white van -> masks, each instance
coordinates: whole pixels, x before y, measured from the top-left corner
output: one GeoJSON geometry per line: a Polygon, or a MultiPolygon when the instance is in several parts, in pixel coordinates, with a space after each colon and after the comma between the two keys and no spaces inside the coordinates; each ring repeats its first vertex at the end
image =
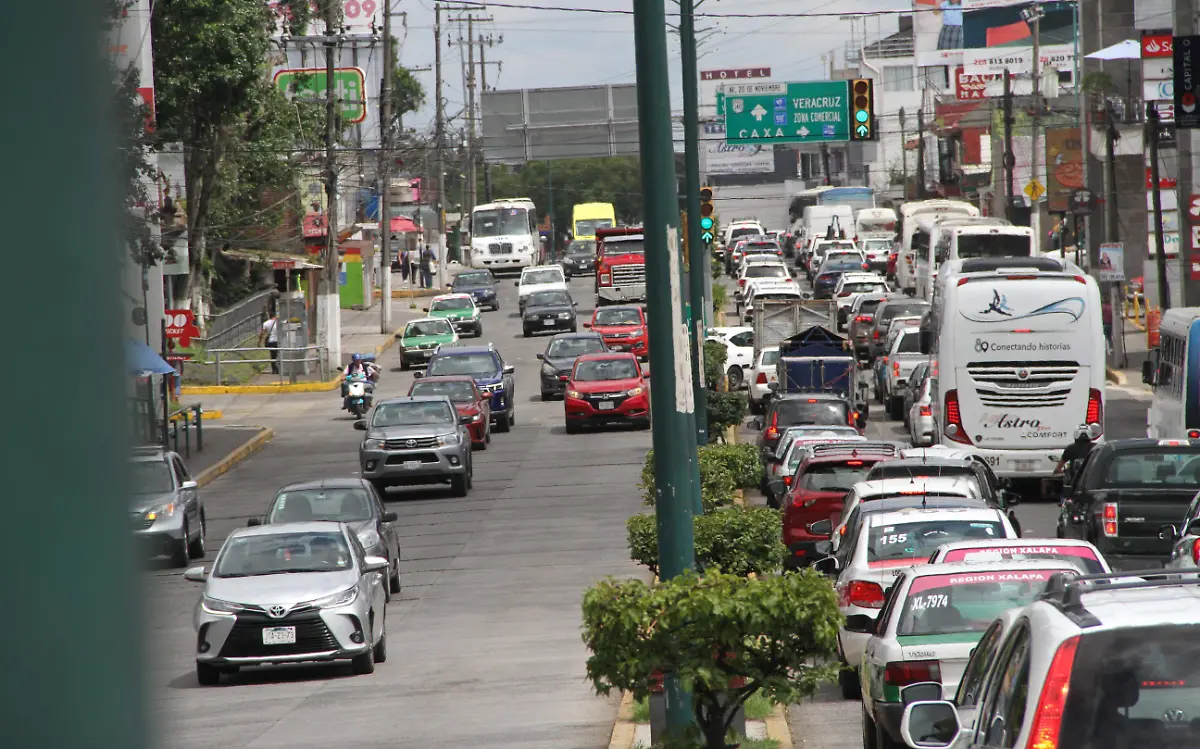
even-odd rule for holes
{"type": "Polygon", "coordinates": [[[815,240],[827,238],[830,228],[835,229],[833,239],[844,239],[854,241],[854,224],[853,209],[846,205],[821,205],[819,206],[809,206],[804,209],[803,224],[804,254],[811,252],[812,244],[815,240]]]}
{"type": "Polygon", "coordinates": [[[974,217],[981,215],[979,209],[967,202],[958,200],[935,199],[906,203],[900,206],[900,228],[898,238],[896,273],[897,283],[901,290],[909,294],[914,294],[916,290],[916,255],[927,250],[929,238],[918,236],[918,217],[929,214],[956,215],[974,217]]]}
{"type": "Polygon", "coordinates": [[[859,239],[883,237],[884,238],[892,238],[896,235],[897,216],[895,211],[890,208],[865,208],[859,210],[855,218],[855,236],[859,239]]]}
{"type": "MultiPolygon", "coordinates": [[[[927,214],[917,218],[919,242],[922,246],[928,246],[925,251],[915,257],[916,296],[928,301],[932,299],[934,282],[943,263],[950,259],[960,259],[951,250],[952,246],[957,249],[957,238],[965,232],[970,233],[979,228],[986,233],[992,229],[1009,228],[1029,230],[1024,227],[1012,227],[1003,219],[984,217],[967,217],[955,215],[927,214]]],[[[964,258],[981,257],[1002,257],[1005,250],[1011,248],[1004,241],[981,248],[975,248],[969,238],[965,247],[967,254],[964,258]]],[[[1018,242],[1010,246],[1014,251],[1012,256],[1027,257],[1031,254],[1027,249],[1022,253],[1018,242]]],[[[918,243],[918,239],[914,237],[914,244],[918,243]]]]}
{"type": "Polygon", "coordinates": [[[1054,469],[1079,424],[1093,424],[1104,430],[1105,354],[1100,290],[1095,280],[1073,264],[1040,257],[1021,258],[984,258],[948,261],[940,272],[926,336],[935,362],[932,409],[941,443],[949,447],[973,449],[1000,477],[1043,480],[1043,494],[1055,482],[1054,469]]]}

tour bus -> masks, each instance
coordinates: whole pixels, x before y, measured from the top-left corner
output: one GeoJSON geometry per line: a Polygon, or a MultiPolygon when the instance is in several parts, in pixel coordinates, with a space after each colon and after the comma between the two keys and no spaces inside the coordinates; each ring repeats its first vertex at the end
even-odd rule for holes
{"type": "Polygon", "coordinates": [[[1159,347],[1149,352],[1148,360],[1143,364],[1143,381],[1153,387],[1153,398],[1147,414],[1147,437],[1159,439],[1200,439],[1200,307],[1166,309],[1161,318],[1159,347]]]}
{"type": "Polygon", "coordinates": [[[846,205],[856,212],[863,209],[875,208],[875,196],[873,188],[867,187],[833,187],[817,193],[817,205],[846,205]]]}
{"type": "Polygon", "coordinates": [[[951,448],[972,448],[1000,477],[1041,480],[1041,496],[1051,496],[1061,479],[1053,474],[1078,425],[1093,424],[1103,431],[1106,364],[1100,291],[1096,281],[1072,263],[1038,257],[1021,258],[984,258],[950,261],[942,268],[922,345],[931,353],[933,412],[939,442],[951,448]]]}
{"type": "Polygon", "coordinates": [[[611,203],[580,203],[573,207],[572,238],[576,240],[596,240],[596,229],[616,227],[615,207],[611,203]]]}
{"type": "Polygon", "coordinates": [[[925,215],[956,215],[974,217],[981,215],[979,209],[967,202],[959,200],[936,199],[905,203],[900,206],[900,230],[897,239],[897,256],[896,271],[897,283],[902,291],[909,294],[914,294],[916,290],[916,256],[928,250],[928,246],[914,245],[914,236],[918,243],[928,240],[928,237],[917,237],[918,217],[925,215]]]}
{"type": "Polygon", "coordinates": [[[929,247],[923,253],[916,255],[916,297],[931,301],[939,267],[949,260],[966,259],[984,257],[1028,257],[1032,255],[1032,230],[1027,227],[1014,227],[1001,218],[948,216],[935,214],[918,217],[918,234],[923,235],[919,243],[929,247]]]}
{"type": "Polygon", "coordinates": [[[830,186],[820,186],[802,191],[795,194],[789,204],[789,214],[794,222],[800,221],[803,216],[805,207],[818,205],[821,194],[834,188],[830,186]]]}
{"type": "Polygon", "coordinates": [[[530,198],[511,198],[477,206],[471,213],[471,243],[470,264],[473,268],[497,271],[519,271],[526,267],[538,264],[541,254],[536,207],[530,198]]]}

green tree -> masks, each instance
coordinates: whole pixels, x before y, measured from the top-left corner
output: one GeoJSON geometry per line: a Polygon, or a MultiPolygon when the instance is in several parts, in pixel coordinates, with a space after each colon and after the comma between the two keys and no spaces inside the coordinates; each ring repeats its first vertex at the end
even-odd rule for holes
{"type": "Polygon", "coordinates": [[[692,695],[697,725],[705,748],[723,749],[734,714],[749,696],[757,691],[775,702],[788,704],[815,693],[820,684],[836,676],[836,666],[823,665],[836,651],[838,626],[843,622],[832,587],[820,574],[809,571],[756,578],[713,572],[700,576],[691,573],[650,585],[638,580],[604,580],[586,591],[583,603],[584,641],[591,652],[586,670],[596,692],[605,696],[613,689],[629,690],[639,699],[646,697],[660,674],[673,673],[692,695]]]}
{"type": "Polygon", "coordinates": [[[552,170],[556,227],[564,231],[570,231],[571,211],[575,203],[602,202],[612,203],[619,220],[631,223],[640,223],[642,219],[642,195],[639,163],[637,157],[604,157],[559,160],[550,165],[545,161],[532,161],[518,168],[498,166],[492,168],[493,195],[497,198],[512,197],[530,197],[543,214],[549,210],[549,184],[552,170]]]}

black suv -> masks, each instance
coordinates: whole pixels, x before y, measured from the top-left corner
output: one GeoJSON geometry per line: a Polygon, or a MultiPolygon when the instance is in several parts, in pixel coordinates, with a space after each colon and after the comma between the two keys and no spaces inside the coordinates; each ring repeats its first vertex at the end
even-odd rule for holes
{"type": "Polygon", "coordinates": [[[1160,440],[1139,438],[1109,441],[1095,447],[1074,476],[1073,484],[1064,487],[1064,497],[1057,523],[1058,537],[1089,540],[1114,566],[1135,569],[1161,565],[1169,559],[1174,538],[1163,531],[1164,526],[1181,523],[1192,500],[1200,489],[1200,440],[1160,440]]]}

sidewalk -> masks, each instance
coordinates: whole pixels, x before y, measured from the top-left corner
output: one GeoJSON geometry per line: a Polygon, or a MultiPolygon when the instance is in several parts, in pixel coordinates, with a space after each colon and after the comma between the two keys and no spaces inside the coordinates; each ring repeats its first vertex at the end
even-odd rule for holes
{"type": "Polygon", "coordinates": [[[168,446],[180,454],[192,476],[197,478],[244,448],[257,439],[261,439],[262,428],[250,426],[219,426],[206,423],[203,429],[203,451],[198,450],[195,431],[191,432],[190,456],[186,447],[181,432],[180,443],[177,447],[172,443],[168,446]]]}

